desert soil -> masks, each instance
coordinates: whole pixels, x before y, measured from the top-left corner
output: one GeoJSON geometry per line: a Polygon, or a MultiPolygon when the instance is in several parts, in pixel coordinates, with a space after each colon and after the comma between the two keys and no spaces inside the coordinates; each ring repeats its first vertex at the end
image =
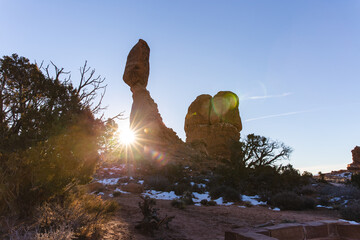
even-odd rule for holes
{"type": "Polygon", "coordinates": [[[124,194],[114,199],[119,203],[121,207],[110,222],[106,226],[107,230],[104,239],[139,240],[155,239],[160,240],[192,240],[223,240],[226,231],[238,228],[254,228],[269,225],[287,222],[294,222],[301,223],[320,220],[340,219],[338,214],[335,210],[320,209],[308,211],[274,211],[262,206],[256,206],[244,208],[235,205],[227,206],[188,206],[183,210],[178,209],[171,206],[171,201],[167,200],[156,200],[156,208],[159,208],[160,216],[176,216],[169,224],[170,229],[163,228],[159,231],[155,232],[154,236],[146,235],[135,228],[135,224],[143,218],[137,203],[141,201],[139,195],[133,194],[124,194]]]}

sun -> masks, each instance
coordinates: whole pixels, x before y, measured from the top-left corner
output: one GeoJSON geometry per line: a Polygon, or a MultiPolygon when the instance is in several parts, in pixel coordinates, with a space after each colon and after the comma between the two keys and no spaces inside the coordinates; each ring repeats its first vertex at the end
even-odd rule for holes
{"type": "Polygon", "coordinates": [[[120,143],[126,145],[126,146],[131,145],[136,141],[136,136],[134,132],[134,131],[127,127],[123,127],[125,128],[120,129],[118,135],[120,143]]]}

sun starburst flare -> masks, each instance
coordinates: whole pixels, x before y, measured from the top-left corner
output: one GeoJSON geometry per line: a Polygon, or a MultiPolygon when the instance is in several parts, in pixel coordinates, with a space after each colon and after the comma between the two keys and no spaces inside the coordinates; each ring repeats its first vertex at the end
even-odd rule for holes
{"type": "Polygon", "coordinates": [[[118,134],[118,138],[120,143],[127,146],[132,145],[135,143],[136,139],[136,135],[134,131],[132,129],[128,128],[124,128],[120,130],[118,134]]]}

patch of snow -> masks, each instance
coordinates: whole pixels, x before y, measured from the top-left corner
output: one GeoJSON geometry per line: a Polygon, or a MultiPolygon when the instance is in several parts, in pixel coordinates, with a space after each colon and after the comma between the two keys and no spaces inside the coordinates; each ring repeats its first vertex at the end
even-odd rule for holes
{"type": "Polygon", "coordinates": [[[359,225],[360,223],[355,221],[352,221],[341,219],[338,220],[341,221],[356,225],[359,225]]]}
{"type": "Polygon", "coordinates": [[[100,192],[96,195],[100,196],[98,195],[104,195],[104,193],[103,192],[100,192]]]}
{"type": "MultiPolygon", "coordinates": [[[[193,194],[194,198],[193,199],[194,203],[198,203],[205,199],[209,201],[211,201],[211,196],[210,198],[209,192],[201,193],[203,194],[194,192],[193,194]]],[[[231,205],[234,203],[232,202],[226,202],[226,203],[224,202],[222,197],[219,198],[212,201],[214,201],[218,204],[216,205],[224,205],[226,206],[231,205]]]]}
{"type": "Polygon", "coordinates": [[[274,211],[280,211],[280,208],[276,207],[272,209],[270,207],[270,209],[274,211]]]}
{"type": "Polygon", "coordinates": [[[144,180],[139,180],[138,183],[142,185],[144,182],[144,180]]]}
{"type": "Polygon", "coordinates": [[[127,192],[122,190],[118,188],[117,188],[113,191],[115,192],[119,192],[125,194],[130,194],[130,192],[127,192]]]}
{"type": "Polygon", "coordinates": [[[331,199],[330,198],[329,202],[336,202],[341,200],[341,198],[339,197],[335,197],[331,199]]]}
{"type": "Polygon", "coordinates": [[[109,179],[104,179],[97,181],[100,183],[104,185],[116,185],[118,181],[120,178],[107,178],[109,179]]]}
{"type": "Polygon", "coordinates": [[[172,200],[178,197],[174,192],[175,191],[168,192],[164,192],[153,190],[149,190],[144,193],[143,194],[155,199],[168,200],[172,200]]]}
{"type": "Polygon", "coordinates": [[[351,179],[352,173],[350,172],[346,172],[338,174],[337,174],[334,176],[343,177],[341,178],[351,179]]]}
{"type": "Polygon", "coordinates": [[[201,183],[199,184],[193,183],[195,182],[190,182],[191,186],[197,185],[197,187],[201,188],[205,188],[206,186],[206,185],[201,183]]]}
{"type": "Polygon", "coordinates": [[[201,203],[195,203],[194,206],[201,206],[201,203]]]}
{"type": "Polygon", "coordinates": [[[227,203],[224,202],[222,197],[219,198],[214,200],[217,204],[218,205],[223,205],[228,206],[233,204],[233,202],[225,202],[227,203]]]}
{"type": "Polygon", "coordinates": [[[266,202],[260,201],[257,199],[261,198],[257,195],[253,196],[242,195],[242,201],[245,201],[250,203],[250,204],[255,206],[260,205],[265,205],[268,203],[266,202]]]}
{"type": "Polygon", "coordinates": [[[113,197],[113,194],[109,194],[109,197],[113,197]]]}
{"type": "Polygon", "coordinates": [[[126,164],[122,164],[118,167],[114,167],[110,168],[110,170],[119,171],[123,170],[126,166],[126,164]]]}
{"type": "Polygon", "coordinates": [[[318,205],[315,207],[322,208],[333,209],[333,207],[329,206],[318,205]]]}
{"type": "Polygon", "coordinates": [[[209,201],[211,200],[211,198],[209,194],[209,192],[201,193],[203,194],[195,192],[193,194],[194,198],[193,201],[196,202],[201,202],[201,200],[205,199],[209,201]]]}
{"type": "Polygon", "coordinates": [[[246,206],[241,205],[237,207],[243,208],[246,208],[246,206]]]}

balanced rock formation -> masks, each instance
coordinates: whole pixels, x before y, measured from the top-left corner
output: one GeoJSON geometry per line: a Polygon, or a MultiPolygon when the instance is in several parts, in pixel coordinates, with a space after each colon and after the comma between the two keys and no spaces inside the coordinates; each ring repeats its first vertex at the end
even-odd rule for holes
{"type": "Polygon", "coordinates": [[[360,172],[360,147],[358,146],[357,146],[351,151],[352,153],[352,158],[353,162],[352,163],[347,166],[349,167],[347,167],[349,171],[351,171],[360,172]]]}
{"type": "Polygon", "coordinates": [[[150,49],[148,45],[144,40],[140,39],[136,45],[131,50],[127,58],[127,61],[123,77],[124,82],[129,85],[132,93],[133,102],[130,117],[130,128],[137,134],[137,141],[143,148],[163,148],[173,144],[181,144],[183,143],[173,130],[168,128],[165,126],[159,113],[157,105],[152,98],[148,90],[146,89],[149,75],[149,59],[150,49]]]}
{"type": "Polygon", "coordinates": [[[235,93],[228,91],[220,91],[213,97],[206,94],[198,96],[189,106],[185,121],[186,142],[191,144],[195,148],[212,156],[229,158],[231,153],[230,148],[233,143],[239,141],[240,137],[240,132],[242,129],[242,125],[238,107],[239,105],[239,99],[235,93]]]}

